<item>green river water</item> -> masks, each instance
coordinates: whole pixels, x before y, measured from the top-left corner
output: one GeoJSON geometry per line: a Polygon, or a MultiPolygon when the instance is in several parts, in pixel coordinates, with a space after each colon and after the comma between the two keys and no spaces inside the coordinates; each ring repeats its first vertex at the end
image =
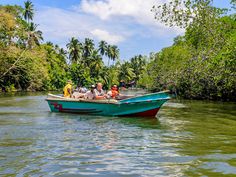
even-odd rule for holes
{"type": "Polygon", "coordinates": [[[236,176],[236,103],[228,103],[204,101],[172,100],[168,101],[161,109],[156,118],[129,118],[109,117],[69,114],[63,113],[51,113],[47,104],[44,99],[46,98],[46,93],[28,93],[19,95],[0,95],[0,176],[100,176],[124,176],[128,177],[135,176],[174,176],[178,177],[187,176],[236,176]]]}

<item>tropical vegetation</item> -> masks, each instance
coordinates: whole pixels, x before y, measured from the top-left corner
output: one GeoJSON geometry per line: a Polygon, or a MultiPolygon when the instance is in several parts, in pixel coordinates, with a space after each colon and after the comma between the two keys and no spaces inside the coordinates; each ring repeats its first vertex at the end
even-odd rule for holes
{"type": "Polygon", "coordinates": [[[176,37],[172,46],[162,49],[160,52],[156,53],[154,59],[148,64],[147,68],[148,76],[143,73],[144,77],[148,77],[148,87],[155,90],[169,89],[181,96],[185,98],[225,100],[232,100],[236,101],[236,18],[235,9],[236,1],[231,1],[232,9],[222,9],[214,7],[212,0],[188,0],[184,1],[178,0],[174,0],[159,6],[154,6],[152,10],[154,13],[156,19],[170,26],[176,25],[185,29],[185,35],[176,37]]]}
{"type": "Polygon", "coordinates": [[[177,26],[185,30],[184,35],[174,38],[172,46],[167,47],[156,53],[150,53],[150,56],[137,55],[128,60],[120,60],[119,49],[116,45],[109,44],[105,41],[101,41],[96,44],[92,39],[86,38],[82,41],[72,36],[65,48],[62,48],[57,45],[50,42],[44,42],[42,33],[38,28],[38,24],[34,23],[33,19],[34,15],[34,7],[31,1],[27,0],[24,7],[16,6],[0,6],[0,87],[3,91],[24,90],[60,90],[65,84],[68,79],[72,79],[75,84],[87,86],[101,81],[107,89],[112,84],[118,84],[121,79],[126,83],[133,83],[138,87],[146,88],[153,91],[157,91],[167,89],[184,98],[195,99],[203,99],[226,100],[236,101],[236,15],[234,12],[236,5],[236,0],[230,0],[232,7],[228,9],[221,9],[213,6],[213,0],[173,0],[161,5],[154,6],[151,10],[157,20],[169,26],[177,26]]]}

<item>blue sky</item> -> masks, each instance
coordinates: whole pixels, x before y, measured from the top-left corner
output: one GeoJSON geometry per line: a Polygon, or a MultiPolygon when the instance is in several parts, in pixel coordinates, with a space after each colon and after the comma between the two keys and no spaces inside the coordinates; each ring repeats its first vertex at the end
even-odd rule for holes
{"type": "MultiPolygon", "coordinates": [[[[159,51],[163,48],[172,45],[174,37],[183,34],[183,30],[176,27],[170,28],[154,20],[154,15],[150,10],[153,5],[158,5],[166,0],[32,0],[35,10],[34,22],[40,25],[38,28],[43,32],[44,41],[51,41],[64,47],[71,37],[77,37],[81,42],[87,37],[94,39],[96,46],[99,40],[104,40],[111,44],[114,44],[118,46],[120,50],[120,60],[126,60],[138,54],[149,55],[150,52],[155,52],[159,51]]],[[[23,6],[24,4],[24,0],[1,0],[0,4],[17,4],[23,6]]],[[[229,7],[229,0],[215,0],[214,5],[218,7],[229,7]]]]}

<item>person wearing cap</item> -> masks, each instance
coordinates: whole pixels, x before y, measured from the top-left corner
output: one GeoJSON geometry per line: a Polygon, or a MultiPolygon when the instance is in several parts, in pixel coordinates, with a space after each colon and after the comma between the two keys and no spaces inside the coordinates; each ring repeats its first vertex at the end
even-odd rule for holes
{"type": "Polygon", "coordinates": [[[67,81],[67,85],[65,86],[63,90],[64,96],[65,97],[67,98],[71,98],[72,94],[72,82],[73,81],[69,80],[67,81]]]}
{"type": "Polygon", "coordinates": [[[96,87],[94,86],[96,85],[91,85],[90,89],[91,87],[91,89],[85,93],[84,98],[86,99],[90,99],[90,100],[95,98],[95,92],[94,91],[96,87]]]}

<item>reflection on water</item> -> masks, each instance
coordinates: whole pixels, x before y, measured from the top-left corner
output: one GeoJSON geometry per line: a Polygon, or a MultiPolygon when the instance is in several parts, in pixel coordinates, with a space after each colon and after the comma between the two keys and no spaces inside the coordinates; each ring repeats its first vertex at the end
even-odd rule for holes
{"type": "Polygon", "coordinates": [[[233,103],[228,103],[193,101],[180,101],[172,100],[165,104],[158,114],[157,119],[153,118],[129,118],[109,117],[69,114],[57,113],[51,113],[45,101],[46,96],[37,93],[37,95],[2,96],[0,100],[0,176],[74,176],[193,176],[236,176],[236,105],[233,103]]]}

